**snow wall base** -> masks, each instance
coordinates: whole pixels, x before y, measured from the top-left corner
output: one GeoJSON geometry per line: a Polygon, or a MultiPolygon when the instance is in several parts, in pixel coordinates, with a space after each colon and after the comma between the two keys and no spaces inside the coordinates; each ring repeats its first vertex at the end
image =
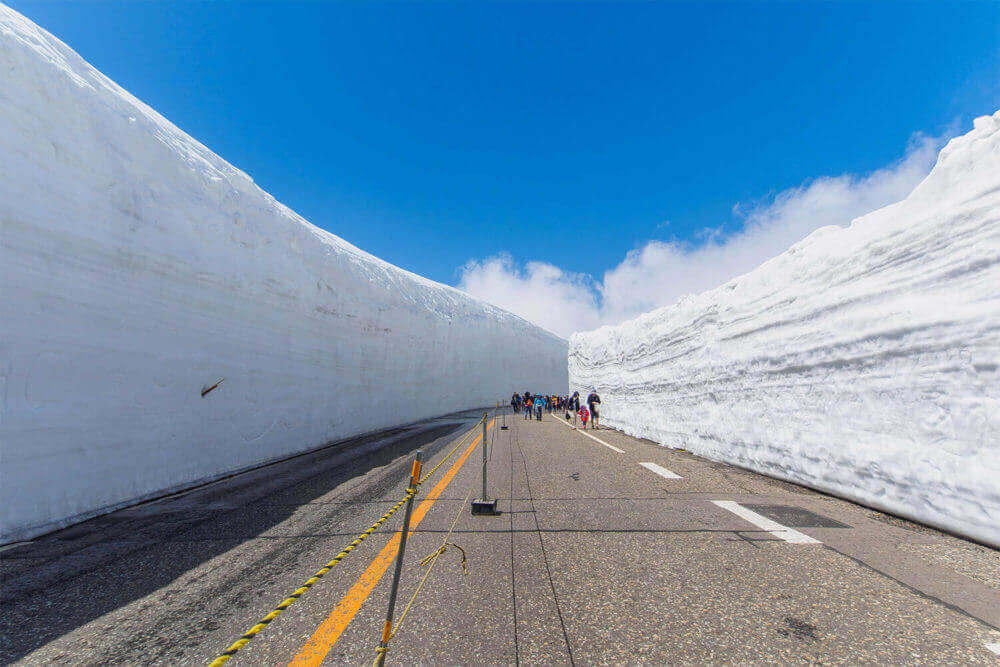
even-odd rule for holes
{"type": "Polygon", "coordinates": [[[1000,112],[977,120],[973,131],[948,143],[931,174],[906,200],[858,219],[847,228],[825,227],[750,273],[717,288],[617,326],[575,335],[570,339],[570,383],[576,389],[596,388],[602,397],[602,422],[635,436],[801,484],[1000,547],[1000,112]]]}
{"type": "Polygon", "coordinates": [[[567,342],[506,312],[384,262],[315,227],[274,200],[240,172],[93,69],[59,40],[0,4],[0,457],[0,542],[25,539],[95,513],[355,436],[495,402],[517,390],[562,391],[567,385],[567,342]]]}

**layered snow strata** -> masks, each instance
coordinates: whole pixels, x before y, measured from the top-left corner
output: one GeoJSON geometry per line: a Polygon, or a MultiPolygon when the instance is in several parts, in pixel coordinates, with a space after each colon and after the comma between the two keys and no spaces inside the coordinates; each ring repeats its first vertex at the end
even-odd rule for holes
{"type": "Polygon", "coordinates": [[[903,201],[854,220],[848,228],[824,227],[747,275],[615,327],[574,335],[570,342],[570,382],[575,389],[597,388],[603,400],[602,420],[629,433],[813,487],[1000,546],[1000,140],[1000,114],[975,120],[975,130],[947,144],[931,174],[903,201]]]}
{"type": "Polygon", "coordinates": [[[566,342],[509,313],[391,265],[314,226],[274,200],[240,172],[103,76],[56,38],[0,4],[0,441],[2,464],[0,541],[19,539],[116,506],[344,438],[463,409],[491,405],[515,386],[560,391],[567,385],[566,342]]]}

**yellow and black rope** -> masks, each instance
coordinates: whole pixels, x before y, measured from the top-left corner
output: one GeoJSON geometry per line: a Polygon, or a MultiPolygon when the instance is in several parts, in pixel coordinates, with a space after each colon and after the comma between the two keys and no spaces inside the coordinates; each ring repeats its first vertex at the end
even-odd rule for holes
{"type": "Polygon", "coordinates": [[[324,566],[249,630],[210,663],[208,667],[217,667],[224,664],[257,635],[261,631],[338,564],[345,557],[373,533],[414,495],[419,487],[445,463],[477,431],[478,423],[460,438],[455,446],[446,456],[418,481],[415,487],[408,488],[402,499],[383,515],[324,566]]]}
{"type": "Polygon", "coordinates": [[[376,657],[372,667],[382,667],[389,650],[388,643],[396,635],[413,606],[417,598],[428,579],[439,557],[444,554],[449,546],[456,548],[461,552],[461,566],[468,577],[467,560],[467,554],[463,548],[449,541],[461,516],[468,505],[474,490],[471,488],[464,501],[459,507],[452,523],[440,546],[421,560],[418,565],[427,568],[394,627],[391,627],[387,624],[383,631],[383,643],[376,648],[376,657]]]}

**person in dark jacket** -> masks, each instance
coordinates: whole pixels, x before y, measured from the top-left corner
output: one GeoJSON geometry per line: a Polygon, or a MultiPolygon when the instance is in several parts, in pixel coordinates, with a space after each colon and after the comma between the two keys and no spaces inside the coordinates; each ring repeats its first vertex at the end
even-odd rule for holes
{"type": "Polygon", "coordinates": [[[578,391],[575,391],[572,395],[569,400],[568,410],[573,414],[573,425],[576,426],[580,407],[580,396],[578,391]]]}
{"type": "Polygon", "coordinates": [[[601,403],[601,399],[594,389],[587,397],[587,403],[591,418],[591,428],[596,430],[599,429],[598,423],[599,417],[599,413],[597,405],[601,403]]]}

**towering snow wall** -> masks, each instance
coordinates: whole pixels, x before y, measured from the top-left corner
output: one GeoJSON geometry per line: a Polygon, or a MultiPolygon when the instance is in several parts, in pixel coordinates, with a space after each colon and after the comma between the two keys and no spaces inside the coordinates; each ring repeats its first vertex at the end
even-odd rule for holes
{"type": "Polygon", "coordinates": [[[803,484],[1000,546],[1000,145],[1000,112],[976,120],[974,131],[947,144],[930,176],[905,200],[855,220],[847,228],[825,227],[750,273],[714,289],[622,324],[572,336],[568,364],[572,387],[582,389],[596,387],[603,400],[602,421],[657,442],[803,484]]]}
{"type": "Polygon", "coordinates": [[[487,406],[516,388],[562,391],[567,385],[566,342],[509,313],[382,261],[311,225],[262,191],[247,177],[96,71],[60,41],[0,4],[0,386],[1,542],[22,538],[99,511],[347,437],[466,408],[487,406]],[[224,377],[222,384],[202,398],[201,391],[224,377]]]}

